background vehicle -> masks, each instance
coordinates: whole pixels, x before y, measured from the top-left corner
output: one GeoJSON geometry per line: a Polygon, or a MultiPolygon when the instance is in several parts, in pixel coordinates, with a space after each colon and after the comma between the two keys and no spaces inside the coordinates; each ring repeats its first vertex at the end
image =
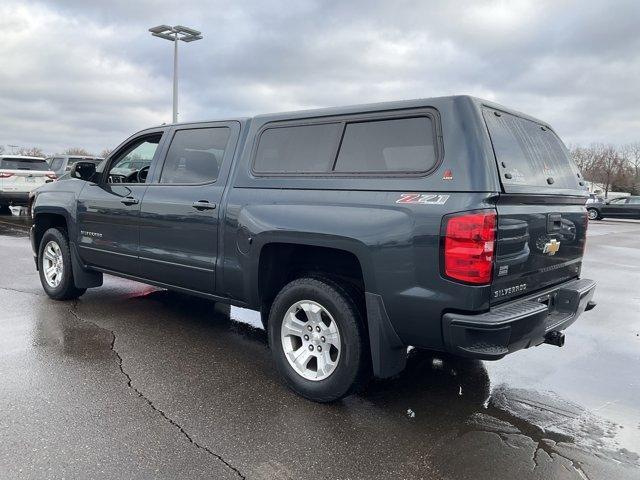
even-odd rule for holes
{"type": "Polygon", "coordinates": [[[55,155],[57,156],[46,158],[51,170],[59,177],[64,175],[69,172],[74,164],[80,161],[95,163],[97,165],[104,159],[100,157],[69,155],[55,155]]]}
{"type": "Polygon", "coordinates": [[[629,196],[627,197],[617,198],[605,201],[587,204],[587,209],[590,220],[599,220],[605,218],[617,218],[640,219],[640,196],[629,196]]]}
{"type": "Polygon", "coordinates": [[[51,171],[47,163],[44,158],[18,155],[0,155],[0,213],[5,214],[11,214],[9,206],[27,206],[29,198],[29,192],[38,187],[48,182],[51,182],[56,179],[55,173],[51,171]]]}
{"type": "Polygon", "coordinates": [[[354,392],[372,373],[384,379],[403,370],[409,345],[481,359],[498,359],[517,350],[545,343],[563,345],[563,330],[591,307],[596,282],[579,278],[587,228],[585,183],[560,140],[546,123],[471,96],[438,98],[259,116],[252,118],[162,126],[139,132],[120,145],[100,168],[81,162],[71,171],[72,180],[37,189],[31,238],[44,290],[54,299],[77,298],[88,288],[101,285],[104,272],[261,311],[277,368],[290,388],[315,401],[332,401],[354,392]]]}
{"type": "Polygon", "coordinates": [[[591,193],[590,192],[589,197],[586,202],[586,204],[596,203],[600,203],[605,201],[604,198],[593,193],[591,193]]]}

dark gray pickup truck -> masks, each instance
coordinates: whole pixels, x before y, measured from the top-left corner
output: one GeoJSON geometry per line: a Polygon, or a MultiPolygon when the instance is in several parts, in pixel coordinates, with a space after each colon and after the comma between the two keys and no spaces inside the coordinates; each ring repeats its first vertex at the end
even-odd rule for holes
{"type": "Polygon", "coordinates": [[[261,311],[276,366],[288,385],[302,396],[323,402],[339,399],[361,387],[371,375],[384,378],[397,374],[404,368],[408,345],[488,360],[543,343],[563,345],[563,330],[593,306],[594,281],[579,278],[588,222],[584,204],[588,196],[580,174],[557,135],[546,123],[475,97],[456,96],[154,127],[135,134],[115,149],[101,165],[77,163],[71,171],[72,178],[40,187],[33,200],[32,244],[44,291],[58,301],[79,297],[88,288],[100,286],[105,273],[261,311]]]}

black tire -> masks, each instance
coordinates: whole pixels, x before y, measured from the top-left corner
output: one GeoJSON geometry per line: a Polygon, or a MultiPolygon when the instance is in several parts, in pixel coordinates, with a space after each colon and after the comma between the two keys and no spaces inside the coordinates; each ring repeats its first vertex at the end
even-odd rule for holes
{"type": "Polygon", "coordinates": [[[38,268],[41,283],[46,294],[51,298],[55,300],[67,300],[76,299],[85,293],[86,289],[82,288],[77,288],[74,283],[69,244],[66,236],[66,232],[54,228],[50,228],[45,232],[39,245],[38,258],[38,268]],[[54,242],[58,246],[61,253],[62,263],[62,272],[59,284],[55,286],[50,285],[45,276],[44,255],[44,250],[50,242],[54,242]]]}
{"type": "Polygon", "coordinates": [[[277,296],[271,306],[268,323],[269,342],[277,369],[289,387],[298,394],[308,399],[322,403],[335,401],[354,393],[362,388],[371,375],[370,358],[367,333],[362,316],[352,293],[341,285],[328,279],[308,278],[299,278],[286,285],[277,296]],[[321,380],[309,380],[300,375],[290,364],[286,357],[282,343],[281,330],[284,317],[289,308],[301,300],[310,300],[322,306],[332,315],[340,333],[340,355],[334,370],[328,377],[321,380]]]}
{"type": "Polygon", "coordinates": [[[589,218],[589,220],[600,220],[603,218],[598,210],[594,208],[588,208],[587,211],[589,218]]]}
{"type": "Polygon", "coordinates": [[[8,205],[0,205],[0,215],[11,215],[12,213],[8,205]]]}

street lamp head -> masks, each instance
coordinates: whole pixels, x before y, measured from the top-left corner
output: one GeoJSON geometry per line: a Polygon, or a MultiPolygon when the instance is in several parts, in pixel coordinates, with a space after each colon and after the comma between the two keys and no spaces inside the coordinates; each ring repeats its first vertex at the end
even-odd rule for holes
{"type": "Polygon", "coordinates": [[[175,41],[175,37],[169,34],[165,33],[161,33],[153,32],[152,35],[157,37],[165,39],[171,41],[175,41]]]}
{"type": "Polygon", "coordinates": [[[150,28],[149,27],[149,32],[155,33],[172,32],[173,30],[172,26],[162,24],[164,25],[161,25],[157,26],[150,28]]]}
{"type": "Polygon", "coordinates": [[[193,36],[188,36],[180,37],[180,41],[181,40],[185,42],[190,42],[202,39],[204,37],[201,35],[197,35],[193,36]]]}
{"type": "Polygon", "coordinates": [[[195,36],[200,36],[201,32],[191,28],[180,25],[177,25],[173,27],[174,31],[186,34],[186,35],[195,36]]]}
{"type": "Polygon", "coordinates": [[[181,25],[171,26],[163,24],[149,29],[153,36],[172,41],[179,40],[186,42],[190,42],[202,39],[203,37],[200,31],[187,27],[181,25]]]}

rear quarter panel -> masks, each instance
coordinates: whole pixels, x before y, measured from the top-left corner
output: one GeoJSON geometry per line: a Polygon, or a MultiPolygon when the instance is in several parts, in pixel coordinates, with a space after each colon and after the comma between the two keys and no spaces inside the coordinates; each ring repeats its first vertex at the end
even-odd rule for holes
{"type": "MultiPolygon", "coordinates": [[[[305,117],[305,112],[288,116],[257,117],[248,127],[247,138],[231,178],[232,187],[228,192],[224,206],[224,227],[221,242],[221,293],[255,308],[259,307],[257,287],[258,264],[261,249],[272,242],[297,243],[342,249],[354,254],[360,262],[367,291],[381,295],[396,332],[406,344],[434,348],[442,348],[441,315],[453,307],[461,311],[475,311],[489,308],[490,288],[461,285],[444,279],[440,273],[440,229],[443,216],[455,212],[492,207],[499,186],[493,158],[488,156],[486,128],[479,120],[474,102],[465,96],[427,102],[398,102],[394,109],[427,107],[437,110],[441,123],[443,160],[435,172],[428,176],[382,177],[328,177],[300,176],[296,177],[254,176],[250,169],[256,134],[265,123],[305,117]],[[443,204],[397,203],[405,193],[439,194],[448,196],[443,204]],[[447,169],[452,175],[452,179],[444,179],[447,169]]],[[[337,115],[337,110],[327,110],[327,115],[337,115]]]]}

